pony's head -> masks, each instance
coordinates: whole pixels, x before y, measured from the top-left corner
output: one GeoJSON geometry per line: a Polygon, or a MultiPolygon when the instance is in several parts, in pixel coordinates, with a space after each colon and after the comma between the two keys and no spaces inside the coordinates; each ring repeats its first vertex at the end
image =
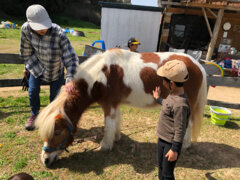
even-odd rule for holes
{"type": "Polygon", "coordinates": [[[73,140],[73,133],[75,127],[73,125],[67,114],[65,113],[64,108],[64,104],[67,97],[67,94],[63,91],[54,101],[41,111],[36,120],[35,125],[39,129],[39,133],[41,137],[44,141],[44,144],[42,150],[41,159],[44,165],[48,166],[52,165],[53,162],[57,160],[59,155],[65,150],[67,151],[67,147],[72,144],[73,140]]]}

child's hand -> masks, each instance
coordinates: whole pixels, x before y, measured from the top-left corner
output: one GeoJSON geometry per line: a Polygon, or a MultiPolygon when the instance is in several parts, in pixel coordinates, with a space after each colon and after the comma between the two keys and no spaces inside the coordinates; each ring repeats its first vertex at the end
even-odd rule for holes
{"type": "Polygon", "coordinates": [[[168,161],[176,161],[178,156],[178,153],[173,151],[170,149],[166,155],[164,156],[168,158],[168,161]]]}
{"type": "Polygon", "coordinates": [[[161,91],[159,86],[158,85],[155,89],[154,91],[153,89],[153,96],[156,100],[157,99],[160,97],[161,91]]]}

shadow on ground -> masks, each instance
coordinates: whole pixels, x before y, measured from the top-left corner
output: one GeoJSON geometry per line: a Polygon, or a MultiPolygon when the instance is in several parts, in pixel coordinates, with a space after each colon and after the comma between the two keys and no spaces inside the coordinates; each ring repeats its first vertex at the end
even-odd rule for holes
{"type": "MultiPolygon", "coordinates": [[[[239,125],[233,121],[240,121],[240,119],[239,118],[231,117],[230,118],[230,119],[225,122],[227,123],[223,126],[219,126],[223,128],[234,129],[240,129],[239,125]]],[[[211,115],[208,114],[204,114],[204,117],[209,118],[210,121],[211,115]]]]}
{"type": "Polygon", "coordinates": [[[219,144],[211,142],[195,142],[197,143],[193,143],[191,148],[182,153],[182,155],[178,163],[178,166],[182,167],[198,169],[203,170],[211,170],[216,169],[240,167],[240,163],[239,159],[240,155],[240,149],[224,144],[219,144]]]}
{"type": "MultiPolygon", "coordinates": [[[[3,119],[13,115],[17,113],[13,111],[11,112],[4,112],[0,111],[0,121],[3,119]]],[[[26,111],[24,110],[22,111],[18,111],[18,113],[30,113],[30,111],[26,111]]]]}
{"type": "MultiPolygon", "coordinates": [[[[90,150],[82,148],[80,143],[73,146],[78,146],[77,150],[82,151],[69,154],[69,157],[62,157],[51,167],[52,169],[65,168],[75,172],[86,173],[93,171],[97,174],[102,174],[105,168],[111,166],[122,164],[130,164],[134,169],[138,173],[145,174],[153,171],[157,166],[157,162],[156,158],[157,150],[156,152],[157,144],[155,143],[141,142],[137,142],[133,140],[124,134],[122,134],[122,139],[114,144],[113,150],[109,152],[102,152],[95,149],[90,150]]],[[[177,166],[180,167],[190,168],[202,170],[211,170],[223,168],[227,168],[240,167],[239,156],[240,158],[240,149],[227,145],[208,142],[200,142],[196,143],[193,143],[191,148],[183,152],[178,162],[177,166]]],[[[77,142],[79,139],[88,138],[83,134],[91,132],[91,137],[96,137],[95,141],[99,143],[103,136],[98,133],[103,131],[103,127],[95,127],[88,130],[81,129],[75,139],[77,142]]],[[[207,178],[211,180],[211,174],[206,174],[207,178]]]]}

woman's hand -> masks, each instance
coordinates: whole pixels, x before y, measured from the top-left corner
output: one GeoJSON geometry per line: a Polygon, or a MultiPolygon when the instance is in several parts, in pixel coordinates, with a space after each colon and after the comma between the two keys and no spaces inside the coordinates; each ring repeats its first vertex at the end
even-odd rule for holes
{"type": "Polygon", "coordinates": [[[72,81],[68,82],[65,86],[65,90],[68,94],[69,95],[73,94],[73,93],[75,90],[75,88],[72,81]]]}
{"type": "Polygon", "coordinates": [[[159,98],[161,93],[160,86],[158,86],[154,89],[156,90],[153,90],[153,96],[156,100],[157,99],[159,98]]]}
{"type": "Polygon", "coordinates": [[[25,69],[24,72],[24,76],[28,81],[30,74],[30,72],[29,71],[25,69]]]}

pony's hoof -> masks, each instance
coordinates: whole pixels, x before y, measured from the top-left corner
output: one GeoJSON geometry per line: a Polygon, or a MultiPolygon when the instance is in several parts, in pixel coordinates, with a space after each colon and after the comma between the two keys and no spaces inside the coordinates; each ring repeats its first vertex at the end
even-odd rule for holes
{"type": "Polygon", "coordinates": [[[115,137],[115,141],[119,141],[121,138],[121,134],[119,133],[120,134],[116,134],[115,137]]]}
{"type": "Polygon", "coordinates": [[[103,151],[111,151],[112,150],[112,146],[106,144],[102,142],[101,142],[100,146],[100,150],[103,151]]]}

